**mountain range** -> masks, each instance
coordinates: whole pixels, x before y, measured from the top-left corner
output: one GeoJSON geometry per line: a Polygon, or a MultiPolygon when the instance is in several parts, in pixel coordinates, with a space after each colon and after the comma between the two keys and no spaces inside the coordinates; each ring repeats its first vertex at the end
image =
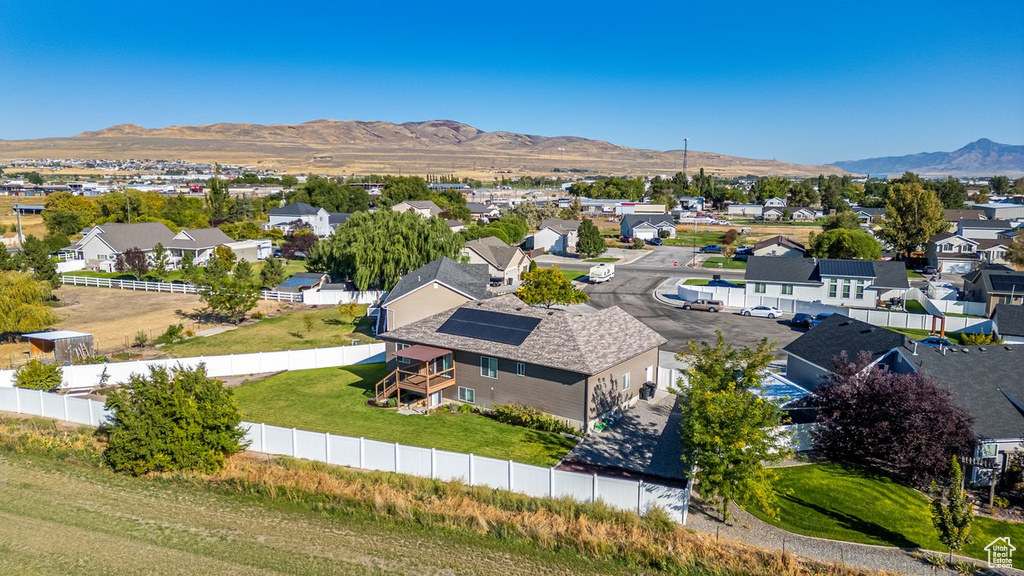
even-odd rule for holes
{"type": "Polygon", "coordinates": [[[831,165],[849,172],[859,174],[886,174],[896,176],[908,171],[927,177],[946,176],[981,176],[1004,175],[1014,178],[1024,176],[1024,145],[1010,145],[997,143],[983,138],[969,144],[953,152],[931,152],[906,155],[835,162],[831,165]]]}
{"type": "MultiPolygon", "coordinates": [[[[70,137],[0,141],[0,160],[27,158],[135,158],[168,159],[243,164],[290,171],[323,173],[460,174],[488,180],[499,174],[550,174],[572,170],[580,174],[631,175],[674,174],[684,168],[684,150],[663,151],[629,148],[604,141],[568,136],[549,137],[502,131],[487,132],[460,122],[444,120],[405,123],[317,120],[294,125],[274,124],[223,123],[198,126],[175,126],[151,129],[132,124],[123,124],[70,137]]],[[[692,174],[703,168],[711,175],[724,176],[762,175],[807,176],[843,173],[838,167],[801,165],[772,160],[743,158],[690,149],[686,158],[688,171],[692,174]]]]}

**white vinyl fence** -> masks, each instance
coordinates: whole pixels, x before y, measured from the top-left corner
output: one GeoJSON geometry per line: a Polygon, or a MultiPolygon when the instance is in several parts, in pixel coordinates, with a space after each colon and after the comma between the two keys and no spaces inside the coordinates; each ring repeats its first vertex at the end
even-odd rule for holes
{"type": "MultiPolygon", "coordinates": [[[[132,374],[147,374],[150,366],[160,366],[170,368],[177,366],[190,367],[205,364],[208,375],[212,377],[233,376],[295,370],[346,366],[370,360],[379,355],[382,363],[385,345],[381,343],[315,349],[282,351],[216,356],[166,359],[100,364],[63,366],[63,378],[62,389],[93,388],[98,385],[102,373],[106,370],[111,385],[127,381],[132,374]]],[[[0,388],[13,386],[14,370],[0,370],[0,388]]]]}
{"type": "Polygon", "coordinates": [[[311,305],[329,305],[348,304],[352,303],[359,304],[373,304],[379,300],[383,295],[384,291],[361,291],[323,290],[306,290],[302,292],[302,302],[311,305]]]}
{"type": "Polygon", "coordinates": [[[682,300],[708,299],[722,301],[726,307],[739,308],[759,306],[773,306],[787,313],[806,313],[814,315],[822,313],[835,313],[846,314],[847,308],[814,302],[810,302],[789,298],[776,297],[759,295],[747,295],[744,288],[713,287],[688,285],[679,284],[677,288],[678,297],[682,300]]]}
{"type": "MultiPolygon", "coordinates": [[[[69,285],[108,288],[125,290],[159,292],[187,294],[195,294],[199,291],[195,285],[186,283],[177,283],[155,282],[124,280],[86,276],[65,275],[60,277],[63,284],[69,285]]],[[[303,302],[303,297],[302,293],[282,292],[263,290],[260,297],[264,300],[274,301],[303,302]]]]}
{"type": "MultiPolygon", "coordinates": [[[[288,428],[241,422],[251,451],[299,458],[362,469],[399,473],[443,480],[458,480],[471,486],[484,486],[540,497],[566,497],[585,502],[602,501],[615,508],[643,513],[655,506],[661,507],[677,522],[686,524],[689,496],[688,489],[595,475],[571,472],[466,454],[288,428]]],[[[0,388],[0,411],[36,415],[98,427],[108,416],[102,402],[16,388],[0,388]]]]}

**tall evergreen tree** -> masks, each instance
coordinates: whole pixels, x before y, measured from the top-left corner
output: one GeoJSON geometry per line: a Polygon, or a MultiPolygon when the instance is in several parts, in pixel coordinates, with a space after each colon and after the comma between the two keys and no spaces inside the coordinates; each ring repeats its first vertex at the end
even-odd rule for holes
{"type": "Polygon", "coordinates": [[[215,164],[214,177],[209,181],[206,195],[207,207],[209,214],[211,223],[215,224],[224,221],[227,215],[227,207],[229,196],[228,184],[220,178],[221,172],[219,164],[215,164]]]}
{"type": "Polygon", "coordinates": [[[169,253],[162,243],[158,243],[154,246],[153,253],[153,261],[151,271],[161,280],[165,279],[169,266],[169,253]]]}
{"type": "Polygon", "coordinates": [[[44,242],[32,235],[25,237],[19,257],[21,269],[32,272],[33,278],[39,281],[44,281],[50,284],[53,289],[58,288],[61,283],[57,270],[55,260],[51,257],[49,249],[44,242]]]}
{"type": "Polygon", "coordinates": [[[598,256],[606,251],[606,245],[597,228],[590,219],[583,219],[578,229],[577,250],[579,253],[589,258],[593,258],[598,256]]]}
{"type": "MultiPolygon", "coordinates": [[[[945,490],[932,501],[931,510],[933,524],[939,536],[939,540],[949,548],[951,562],[953,550],[961,550],[970,540],[970,530],[973,518],[973,505],[967,500],[966,492],[962,487],[963,478],[962,471],[956,456],[952,456],[949,482],[945,490]]],[[[939,491],[933,482],[933,492],[939,491]]]]}
{"type": "Polygon", "coordinates": [[[262,269],[260,271],[260,284],[265,288],[269,289],[279,285],[284,279],[284,267],[280,260],[274,257],[270,257],[264,261],[262,269]]]}

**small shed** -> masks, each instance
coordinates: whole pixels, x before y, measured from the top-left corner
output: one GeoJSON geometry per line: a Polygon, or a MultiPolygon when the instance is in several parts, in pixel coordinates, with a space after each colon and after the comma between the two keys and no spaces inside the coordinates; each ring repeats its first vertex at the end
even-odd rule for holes
{"type": "Polygon", "coordinates": [[[64,365],[83,358],[93,357],[93,334],[68,330],[57,330],[44,332],[30,333],[21,335],[30,342],[30,359],[45,359],[51,352],[56,363],[64,365]]]}
{"type": "Polygon", "coordinates": [[[274,288],[275,291],[282,292],[293,292],[297,293],[305,290],[316,289],[330,280],[328,275],[320,273],[295,273],[281,284],[274,288]]]}

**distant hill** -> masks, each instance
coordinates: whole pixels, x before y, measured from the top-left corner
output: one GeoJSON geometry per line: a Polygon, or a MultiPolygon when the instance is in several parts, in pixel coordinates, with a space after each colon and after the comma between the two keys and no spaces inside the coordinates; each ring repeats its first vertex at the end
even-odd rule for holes
{"type": "MultiPolygon", "coordinates": [[[[268,125],[225,123],[197,126],[176,126],[151,129],[128,123],[96,131],[84,132],[73,137],[0,142],[0,159],[35,158],[154,158],[257,165],[297,172],[340,173],[444,174],[455,173],[489,180],[496,175],[545,174],[575,170],[607,175],[674,174],[683,168],[683,150],[662,151],[630,148],[603,141],[567,136],[550,137],[501,131],[487,132],[463,123],[447,120],[403,123],[325,120],[317,120],[295,125],[268,125]]],[[[722,176],[765,175],[806,176],[843,173],[838,167],[810,166],[689,150],[688,169],[692,175],[702,167],[710,174],[722,176]]]]}
{"type": "Polygon", "coordinates": [[[859,174],[878,174],[899,175],[909,171],[925,176],[980,176],[1003,175],[1014,177],[1024,176],[1024,145],[1009,145],[997,143],[983,138],[969,144],[954,152],[936,152],[835,162],[831,165],[849,172],[859,174]]]}

